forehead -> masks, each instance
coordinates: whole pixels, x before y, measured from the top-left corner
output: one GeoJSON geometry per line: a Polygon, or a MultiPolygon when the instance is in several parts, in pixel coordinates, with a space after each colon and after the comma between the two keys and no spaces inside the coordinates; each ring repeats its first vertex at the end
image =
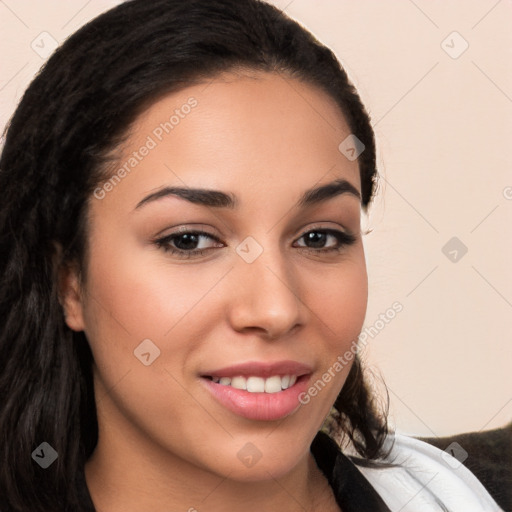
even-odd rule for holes
{"type": "Polygon", "coordinates": [[[236,190],[249,199],[259,192],[270,196],[274,191],[283,201],[288,194],[298,198],[301,190],[341,177],[347,179],[360,191],[359,164],[346,158],[339,150],[339,144],[350,135],[350,130],[342,113],[334,100],[318,88],[277,73],[251,72],[250,74],[226,73],[208,81],[193,84],[158,100],[140,115],[131,128],[130,135],[118,152],[114,173],[124,167],[122,186],[116,187],[115,194],[122,190],[132,204],[136,204],[142,195],[165,185],[197,187],[236,190]]]}

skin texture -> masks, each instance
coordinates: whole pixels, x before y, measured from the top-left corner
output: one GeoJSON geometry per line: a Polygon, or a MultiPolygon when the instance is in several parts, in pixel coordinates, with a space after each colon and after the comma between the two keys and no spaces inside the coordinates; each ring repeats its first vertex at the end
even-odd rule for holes
{"type": "Polygon", "coordinates": [[[95,359],[94,376],[99,428],[99,444],[86,466],[86,479],[95,505],[103,511],[178,510],[302,510],[337,510],[331,490],[309,451],[310,444],[325,419],[349,372],[345,366],[312,400],[281,421],[254,421],[236,415],[215,400],[198,377],[205,370],[250,361],[293,360],[312,365],[312,384],[348,349],[362,328],[367,304],[367,272],[360,230],[360,201],[353,195],[343,194],[304,210],[294,206],[305,190],[343,177],[361,192],[358,161],[349,161],[337,147],[351,132],[335,102],[321,90],[279,74],[255,72],[224,74],[212,81],[193,85],[158,100],[137,119],[118,155],[114,172],[152,136],[157,145],[101,199],[90,197],[89,254],[86,283],[71,270],[62,276],[62,293],[68,327],[86,332],[95,359]],[[237,209],[203,207],[171,195],[135,209],[140,200],[164,186],[211,188],[237,195],[237,209]],[[153,240],[185,228],[204,230],[220,240],[201,238],[204,254],[186,259],[164,251],[153,240]],[[318,249],[338,246],[336,239],[328,235],[323,245],[308,247],[303,234],[325,228],[348,231],[356,236],[356,243],[325,254],[318,249]],[[159,142],[153,131],[192,96],[198,104],[159,142]],[[151,339],[161,354],[147,367],[133,354],[143,339],[151,339]],[[235,250],[250,235],[264,250],[250,265],[235,250]],[[258,448],[262,458],[249,468],[236,455],[249,442],[258,448]]]}

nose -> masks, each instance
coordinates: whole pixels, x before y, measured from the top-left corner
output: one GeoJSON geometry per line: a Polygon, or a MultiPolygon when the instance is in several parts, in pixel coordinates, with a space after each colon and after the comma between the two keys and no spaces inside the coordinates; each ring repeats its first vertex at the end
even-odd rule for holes
{"type": "Polygon", "coordinates": [[[239,332],[259,332],[269,339],[276,339],[284,336],[305,322],[307,313],[299,287],[298,276],[294,275],[293,269],[278,249],[274,251],[265,250],[254,262],[249,263],[238,257],[232,275],[233,285],[230,293],[228,313],[229,320],[233,329],[239,332]]]}

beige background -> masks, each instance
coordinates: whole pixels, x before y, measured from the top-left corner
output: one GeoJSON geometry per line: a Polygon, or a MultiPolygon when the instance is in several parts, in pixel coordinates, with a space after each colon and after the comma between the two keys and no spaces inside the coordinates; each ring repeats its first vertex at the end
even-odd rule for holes
{"type": "MultiPolygon", "coordinates": [[[[374,231],[365,237],[370,284],[370,296],[366,325],[375,327],[365,352],[369,364],[379,368],[387,384],[391,400],[391,421],[402,432],[425,435],[440,435],[499,427],[512,419],[511,355],[512,311],[511,233],[512,217],[512,161],[511,150],[512,116],[512,4],[510,0],[451,1],[373,0],[276,0],[272,1],[307,27],[322,41],[333,48],[357,86],[371,114],[377,138],[381,178],[379,194],[365,225],[374,231]],[[397,300],[404,310],[383,327],[377,320],[397,300]],[[441,250],[453,236],[469,249],[463,257],[456,247],[441,250]]],[[[91,18],[119,2],[103,0],[0,0],[0,126],[4,127],[30,80],[40,67],[48,51],[91,18]]]]}

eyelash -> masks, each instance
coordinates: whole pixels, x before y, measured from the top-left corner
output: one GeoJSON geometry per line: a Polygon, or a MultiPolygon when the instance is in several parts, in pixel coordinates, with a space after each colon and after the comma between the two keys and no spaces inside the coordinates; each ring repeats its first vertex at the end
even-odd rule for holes
{"type": "MultiPolygon", "coordinates": [[[[216,247],[211,247],[206,249],[184,250],[175,248],[170,245],[170,241],[185,235],[195,235],[201,237],[207,237],[219,243],[223,243],[218,238],[204,231],[195,231],[191,230],[172,234],[156,240],[154,242],[157,246],[165,252],[185,259],[187,258],[203,256],[207,252],[216,247]]],[[[357,237],[349,233],[332,229],[312,229],[302,234],[298,239],[299,240],[311,233],[320,233],[330,235],[335,237],[338,243],[338,247],[322,248],[318,249],[306,247],[298,247],[304,250],[322,254],[335,252],[337,253],[341,252],[343,248],[355,244],[357,237]]]]}

